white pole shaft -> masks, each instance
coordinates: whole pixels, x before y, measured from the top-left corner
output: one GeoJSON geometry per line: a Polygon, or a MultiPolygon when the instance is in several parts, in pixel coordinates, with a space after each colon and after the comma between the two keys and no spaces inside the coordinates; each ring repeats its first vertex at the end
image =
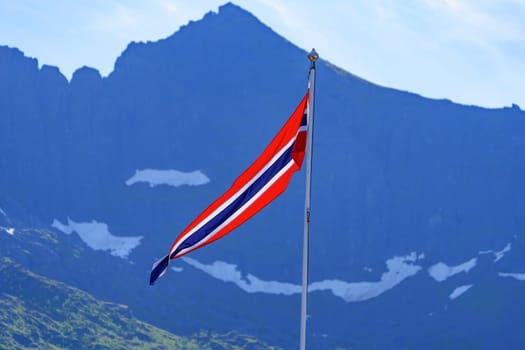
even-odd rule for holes
{"type": "Polygon", "coordinates": [[[312,162],[312,156],[314,117],[315,61],[311,61],[311,66],[309,72],[308,87],[309,85],[309,98],[307,114],[307,124],[308,126],[306,152],[306,182],[305,205],[305,215],[304,228],[303,247],[302,278],[301,318],[300,335],[300,350],[305,350],[306,346],[306,329],[307,307],[308,279],[309,245],[310,204],[311,202],[311,184],[312,162]]]}

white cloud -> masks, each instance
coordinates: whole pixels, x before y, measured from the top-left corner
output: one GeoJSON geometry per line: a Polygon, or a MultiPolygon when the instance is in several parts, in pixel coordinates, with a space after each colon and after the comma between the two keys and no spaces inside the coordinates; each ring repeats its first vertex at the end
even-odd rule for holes
{"type": "Polygon", "coordinates": [[[273,11],[281,18],[286,25],[291,26],[297,26],[299,22],[293,10],[287,7],[286,3],[281,0],[257,0],[262,4],[269,7],[273,11]]]}
{"type": "Polygon", "coordinates": [[[179,6],[174,2],[176,1],[168,0],[159,0],[160,5],[161,7],[167,14],[172,15],[176,15],[179,11],[179,6]]]}
{"type": "Polygon", "coordinates": [[[429,275],[435,280],[439,282],[445,281],[447,279],[459,273],[463,272],[468,273],[471,269],[475,267],[477,262],[477,258],[473,258],[468,261],[462,264],[455,266],[449,266],[444,263],[440,262],[431,266],[428,270],[429,275]]]}
{"type": "Polygon", "coordinates": [[[167,170],[145,169],[143,170],[136,170],[135,175],[126,181],[126,185],[130,186],[136,183],[141,182],[148,183],[150,187],[154,187],[158,185],[168,185],[176,187],[183,186],[183,185],[194,186],[203,185],[211,181],[204,173],[199,170],[197,170],[190,172],[184,172],[176,170],[167,170]]]}
{"type": "MultiPolygon", "coordinates": [[[[379,281],[371,282],[347,282],[339,280],[327,280],[311,283],[309,286],[309,292],[323,291],[330,291],[333,295],[342,299],[348,302],[353,302],[364,301],[378,296],[391,289],[400,283],[405,279],[416,274],[422,267],[413,264],[418,258],[415,253],[409,255],[401,257],[396,256],[386,261],[387,272],[383,273],[379,281]]],[[[291,295],[301,293],[301,286],[291,283],[275,281],[268,281],[262,280],[251,274],[244,275],[238,270],[236,265],[218,261],[208,265],[201,263],[194,259],[184,256],[183,261],[219,280],[233,283],[246,292],[251,293],[262,293],[280,295],[291,295]]]]}
{"type": "Polygon", "coordinates": [[[3,209],[1,207],[0,209],[0,214],[1,214],[6,217],[7,217],[7,215],[3,209]]]}
{"type": "Polygon", "coordinates": [[[447,28],[446,32],[450,35],[449,38],[468,40],[484,46],[490,47],[500,41],[524,41],[523,32],[524,28],[523,24],[516,21],[511,17],[501,15],[501,10],[511,3],[508,1],[501,1],[497,2],[484,0],[480,1],[458,0],[426,0],[427,5],[442,16],[446,16],[445,20],[453,26],[447,28]]]}
{"type": "Polygon", "coordinates": [[[473,286],[473,284],[469,285],[465,285],[455,288],[454,290],[449,296],[450,299],[453,300],[459,297],[473,286]]]}
{"type": "Polygon", "coordinates": [[[116,236],[110,233],[108,229],[108,225],[104,223],[100,223],[94,220],[90,222],[76,222],[68,218],[68,224],[63,224],[55,218],[51,226],[66,234],[70,234],[76,232],[85,243],[91,248],[95,250],[109,251],[112,255],[123,258],[127,258],[131,251],[139,245],[143,237],[141,236],[116,236]]]}

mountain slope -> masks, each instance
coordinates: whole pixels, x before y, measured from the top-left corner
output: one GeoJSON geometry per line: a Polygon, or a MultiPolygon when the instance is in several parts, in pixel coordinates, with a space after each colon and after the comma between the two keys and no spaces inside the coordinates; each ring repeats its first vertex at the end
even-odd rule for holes
{"type": "MultiPolygon", "coordinates": [[[[304,52],[236,5],[228,4],[161,41],[130,44],[117,60],[114,71],[106,78],[90,67],[79,68],[69,83],[55,67],[38,67],[38,62],[13,48],[0,47],[0,207],[7,215],[0,214],[0,250],[33,271],[90,292],[100,299],[129,305],[141,320],[187,336],[204,329],[222,333],[234,329],[289,348],[297,347],[300,272],[304,185],[304,177],[299,172],[282,197],[228,237],[191,255],[192,260],[174,261],[173,268],[153,289],[146,286],[150,265],[164,254],[177,233],[228,186],[270,140],[306,91],[307,60],[304,52]],[[198,184],[189,180],[177,186],[130,181],[145,169],[176,171],[186,179],[199,171],[210,181],[198,184]],[[53,240],[43,240],[51,229],[53,240]]],[[[373,349],[429,348],[493,347],[503,340],[507,349],[518,349],[525,339],[517,329],[523,294],[525,210],[525,113],[518,107],[488,109],[431,99],[375,85],[321,60],[318,64],[312,205],[311,272],[312,290],[309,309],[309,343],[319,348],[354,347],[373,349]]]]}
{"type": "Polygon", "coordinates": [[[1,343],[4,348],[27,347],[42,347],[69,349],[74,348],[110,348],[119,349],[132,348],[136,349],[173,348],[179,349],[190,348],[198,348],[197,344],[141,322],[134,318],[125,306],[99,302],[89,295],[62,283],[47,279],[32,273],[4,257],[0,266],[0,274],[3,281],[10,281],[2,284],[1,315],[2,322],[1,343]]]}
{"type": "Polygon", "coordinates": [[[221,335],[203,332],[190,338],[177,336],[136,319],[127,306],[98,301],[90,295],[77,289],[32,273],[8,258],[1,258],[0,263],[0,279],[10,283],[3,283],[0,289],[0,349],[31,348],[62,349],[238,349],[275,349],[251,337],[232,333],[221,335]]]}

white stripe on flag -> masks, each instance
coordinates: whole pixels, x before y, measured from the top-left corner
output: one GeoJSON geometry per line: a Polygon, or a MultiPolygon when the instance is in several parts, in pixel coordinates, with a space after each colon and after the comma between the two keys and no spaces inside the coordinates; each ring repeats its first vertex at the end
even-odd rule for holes
{"type": "Polygon", "coordinates": [[[214,236],[218,232],[240,215],[247,209],[275,183],[285,172],[289,170],[294,163],[294,159],[292,159],[273,177],[251,198],[241,207],[229,217],[220,225],[203,239],[195,245],[193,246],[182,249],[174,258],[179,256],[185,252],[191,249],[196,249],[204,244],[214,236]]]}
{"type": "Polygon", "coordinates": [[[211,213],[203,220],[186,234],[183,237],[169,252],[169,256],[190,236],[211,220],[214,217],[221,212],[240,196],[250,186],[269,168],[273,165],[278,158],[287,150],[296,139],[296,135],[277,153],[272,158],[259,172],[238,191],[225,202],[211,213]]]}

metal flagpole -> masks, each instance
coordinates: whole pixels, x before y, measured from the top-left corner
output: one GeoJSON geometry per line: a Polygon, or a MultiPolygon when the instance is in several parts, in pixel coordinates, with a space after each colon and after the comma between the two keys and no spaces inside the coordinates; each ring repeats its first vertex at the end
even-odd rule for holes
{"type": "Polygon", "coordinates": [[[311,197],[311,183],[312,161],[313,132],[314,120],[314,107],[315,75],[315,64],[319,56],[313,48],[307,56],[311,63],[309,71],[308,85],[309,89],[309,97],[307,113],[307,120],[308,130],[307,137],[306,182],[305,205],[305,215],[304,228],[303,249],[302,282],[301,315],[300,338],[300,350],[305,350],[306,346],[306,329],[307,307],[308,278],[309,242],[310,207],[311,197]]]}

